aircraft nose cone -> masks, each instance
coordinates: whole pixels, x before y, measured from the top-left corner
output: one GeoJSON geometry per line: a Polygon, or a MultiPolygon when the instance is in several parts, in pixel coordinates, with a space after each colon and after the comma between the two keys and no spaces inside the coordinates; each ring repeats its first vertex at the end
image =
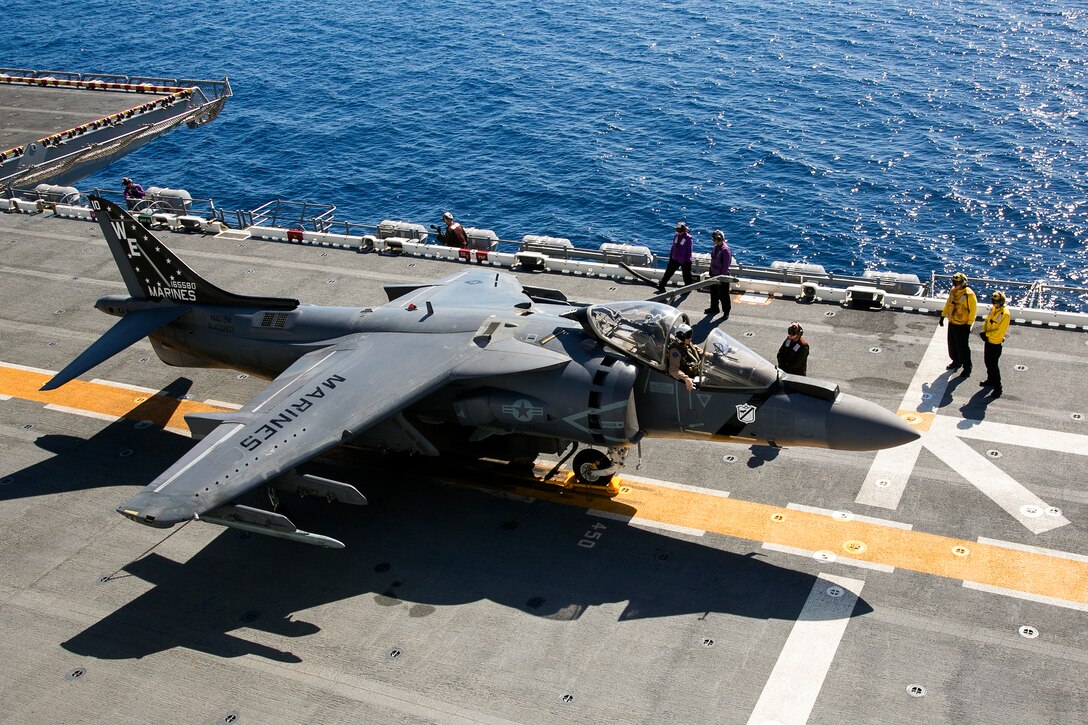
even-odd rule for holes
{"type": "Polygon", "coordinates": [[[832,406],[827,421],[828,448],[844,450],[876,450],[894,447],[916,440],[920,435],[898,416],[878,405],[854,396],[841,394],[832,406]]]}

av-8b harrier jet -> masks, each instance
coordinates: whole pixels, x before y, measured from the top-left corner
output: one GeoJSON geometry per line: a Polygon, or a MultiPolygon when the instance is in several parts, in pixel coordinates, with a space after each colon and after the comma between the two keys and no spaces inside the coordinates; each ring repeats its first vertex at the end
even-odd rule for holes
{"type": "Polygon", "coordinates": [[[875,404],[840,392],[836,384],[785,374],[721,330],[712,331],[696,353],[695,389],[668,375],[667,358],[676,331],[689,325],[685,313],[654,300],[582,305],[556,291],[523,286],[512,274],[472,267],[431,283],[386,286],[389,302],[376,308],[314,306],[283,298],[243,296],[224,291],[193,272],[155,236],[114,203],[94,195],[89,199],[130,295],[99,298],[95,307],[121,320],[43,387],[55,389],[147,336],[161,361],[174,366],[231,368],[272,381],[239,411],[185,416],[197,445],[117,510],[136,522],[160,528],[195,519],[325,546],[342,547],[335,539],[299,530],[285,515],[234,503],[241,495],[262,485],[319,494],[345,502],[366,503],[361,493],[350,485],[296,472],[296,467],[340,445],[428,456],[450,453],[528,462],[541,453],[574,453],[573,470],[582,483],[606,484],[623,464],[630,447],[646,435],[865,451],[914,441],[918,434],[897,416],[875,404]]]}

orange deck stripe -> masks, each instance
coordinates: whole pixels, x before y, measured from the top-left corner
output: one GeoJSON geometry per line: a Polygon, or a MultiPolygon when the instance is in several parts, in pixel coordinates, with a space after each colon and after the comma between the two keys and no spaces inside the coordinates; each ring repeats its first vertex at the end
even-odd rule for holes
{"type": "Polygon", "coordinates": [[[222,411],[227,409],[221,407],[154,394],[136,391],[111,385],[74,380],[53,391],[42,392],[38,389],[50,379],[51,375],[12,368],[0,364],[0,394],[36,402],[61,406],[135,420],[147,420],[158,426],[187,430],[187,426],[183,418],[186,413],[222,411]]]}
{"type": "MultiPolygon", "coordinates": [[[[517,493],[537,499],[711,532],[727,536],[815,551],[830,551],[839,556],[1088,605],[1088,562],[1019,550],[855,520],[835,520],[826,515],[640,483],[624,482],[622,493],[611,499],[583,494],[570,490],[544,490],[528,487],[516,488],[517,493]]],[[[0,394],[28,400],[133,419],[147,419],[161,426],[184,428],[184,413],[225,410],[216,406],[141,393],[106,384],[72,381],[58,390],[42,393],[38,389],[50,375],[0,366],[0,394]]]]}
{"type": "Polygon", "coordinates": [[[626,481],[622,486],[629,491],[610,499],[570,492],[534,492],[530,488],[518,489],[518,493],[560,503],[707,531],[727,536],[815,551],[830,551],[836,555],[944,577],[994,586],[1088,605],[1088,562],[1014,549],[855,520],[841,521],[822,514],[626,481]]]}

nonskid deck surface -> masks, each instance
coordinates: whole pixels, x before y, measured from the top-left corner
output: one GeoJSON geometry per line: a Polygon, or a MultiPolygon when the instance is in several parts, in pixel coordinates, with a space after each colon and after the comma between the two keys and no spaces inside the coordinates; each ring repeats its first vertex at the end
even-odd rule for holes
{"type": "Polygon", "coordinates": [[[167,94],[143,93],[139,94],[90,90],[65,87],[45,87],[0,83],[0,106],[3,110],[5,122],[0,127],[0,150],[4,150],[48,137],[74,127],[119,113],[146,101],[163,97],[167,94]]]}
{"type": "MultiPolygon", "coordinates": [[[[300,526],[343,540],[344,551],[321,550],[197,523],[164,531],[133,525],[112,510],[191,446],[180,414],[241,404],[265,385],[232,372],[168,368],[141,342],[58,392],[36,393],[42,377],[64,366],[114,321],[92,308],[97,297],[124,291],[97,225],[44,216],[0,215],[0,447],[0,707],[11,722],[113,721],[258,722],[863,722],[1064,722],[1088,710],[1088,584],[1087,393],[1083,388],[1088,334],[1014,326],[1002,357],[1006,394],[990,404],[980,392],[981,350],[977,345],[974,378],[948,378],[943,333],[932,316],[738,298],[725,329],[771,359],[790,320],[801,320],[813,347],[809,373],[899,412],[925,432],[917,443],[877,454],[648,440],[624,472],[624,490],[612,499],[509,484],[441,462],[428,470],[375,461],[340,461],[337,472],[364,491],[371,503],[362,509],[305,500],[290,511],[300,526]]],[[[234,292],[293,296],[314,303],[371,305],[385,302],[381,283],[428,280],[450,273],[450,263],[310,247],[170,234],[167,240],[195,270],[234,292]]],[[[542,273],[522,280],[588,301],[646,297],[649,287],[542,273]]],[[[698,321],[707,298],[694,294],[682,307],[698,321]]]]}

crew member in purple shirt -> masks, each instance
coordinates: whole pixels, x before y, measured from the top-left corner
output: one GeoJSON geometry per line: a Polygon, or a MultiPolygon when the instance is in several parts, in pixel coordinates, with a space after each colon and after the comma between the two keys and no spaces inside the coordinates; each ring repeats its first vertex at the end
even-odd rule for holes
{"type": "Polygon", "coordinates": [[[684,222],[677,222],[668,263],[657,288],[657,293],[663,293],[668,281],[678,268],[681,270],[685,285],[692,284],[694,280],[691,271],[693,242],[687,226],[684,222]]]}
{"type": "MultiPolygon", "coordinates": [[[[729,274],[732,260],[731,250],[725,239],[724,234],[721,230],[716,230],[712,233],[713,247],[711,251],[710,273],[711,277],[729,274]]],[[[710,306],[704,310],[704,314],[717,314],[720,310],[723,314],[723,321],[728,319],[731,311],[730,282],[721,282],[715,285],[710,286],[710,306]]]]}
{"type": "Polygon", "coordinates": [[[129,177],[122,177],[123,191],[127,206],[130,210],[134,209],[139,201],[145,197],[145,192],[141,185],[135,182],[129,177]]]}

